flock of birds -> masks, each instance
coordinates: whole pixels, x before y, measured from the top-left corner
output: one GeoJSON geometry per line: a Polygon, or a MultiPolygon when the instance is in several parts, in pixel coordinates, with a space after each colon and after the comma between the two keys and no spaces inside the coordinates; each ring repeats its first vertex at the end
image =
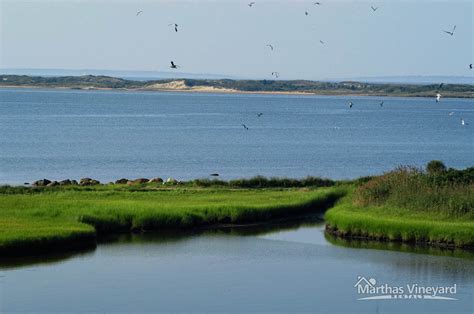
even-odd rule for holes
{"type": "MultiPolygon", "coordinates": [[[[440,102],[442,96],[440,91],[445,83],[441,83],[438,88],[436,95],[436,103],[440,102]]],[[[456,28],[455,24],[451,30],[443,30],[443,32],[451,36],[454,36],[456,28]]],[[[171,23],[167,25],[173,28],[175,32],[178,32],[178,23],[171,23]]],[[[170,61],[170,69],[176,69],[180,67],[174,63],[174,61],[170,61]]],[[[278,78],[280,77],[280,73],[276,71],[271,72],[272,77],[278,78]]],[[[264,46],[267,47],[272,51],[274,51],[275,47],[273,44],[269,43],[264,46]]],[[[253,1],[248,3],[248,7],[253,7],[257,2],[253,1]]],[[[460,118],[462,126],[468,125],[463,118],[460,118]]],[[[371,10],[374,12],[378,11],[378,7],[370,6],[371,10]]],[[[350,110],[354,105],[353,101],[349,101],[348,105],[350,110]]],[[[243,123],[241,125],[245,130],[249,130],[248,126],[243,123]]],[[[320,2],[314,2],[313,5],[321,6],[323,4],[320,2]]],[[[143,10],[139,10],[136,14],[136,17],[143,13],[143,10]]],[[[472,70],[473,68],[473,63],[469,64],[469,69],[472,70]]],[[[383,107],[384,101],[379,103],[379,107],[383,107]]],[[[258,113],[256,117],[261,117],[264,113],[258,113]]],[[[310,14],[307,10],[304,13],[306,17],[310,14]]],[[[326,43],[322,40],[318,41],[323,45],[326,43]]],[[[454,112],[450,112],[449,115],[450,116],[454,115],[454,112]]]]}

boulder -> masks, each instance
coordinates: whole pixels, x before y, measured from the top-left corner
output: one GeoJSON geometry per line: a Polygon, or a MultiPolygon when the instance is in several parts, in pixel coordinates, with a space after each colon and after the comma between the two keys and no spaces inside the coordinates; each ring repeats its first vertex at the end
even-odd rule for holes
{"type": "Polygon", "coordinates": [[[71,180],[67,179],[64,180],[60,181],[59,180],[59,185],[71,185],[71,180]]]}
{"type": "Polygon", "coordinates": [[[38,180],[33,183],[33,186],[47,186],[50,182],[51,184],[51,181],[47,179],[41,179],[43,180],[38,180]]]}
{"type": "Polygon", "coordinates": [[[117,180],[116,179],[115,184],[127,184],[127,183],[129,180],[125,178],[122,178],[117,180]]]}
{"type": "Polygon", "coordinates": [[[148,183],[149,179],[145,178],[139,178],[132,181],[128,181],[131,182],[133,184],[139,184],[148,183]]]}
{"type": "Polygon", "coordinates": [[[46,185],[48,187],[52,187],[60,185],[59,184],[59,182],[55,181],[53,181],[51,182],[46,185]]]}
{"type": "Polygon", "coordinates": [[[97,180],[96,180],[89,178],[83,178],[81,179],[80,180],[79,185],[84,186],[88,186],[97,185],[101,183],[97,180]]]}
{"type": "Polygon", "coordinates": [[[176,184],[179,182],[175,179],[170,177],[164,182],[167,184],[176,184]]]}
{"type": "Polygon", "coordinates": [[[163,181],[163,179],[158,177],[154,178],[153,178],[148,181],[148,183],[162,183],[163,181]]]}

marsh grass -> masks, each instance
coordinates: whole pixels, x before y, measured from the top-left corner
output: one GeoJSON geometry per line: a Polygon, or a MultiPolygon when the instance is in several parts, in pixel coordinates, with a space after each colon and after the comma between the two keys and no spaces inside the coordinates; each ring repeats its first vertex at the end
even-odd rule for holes
{"type": "Polygon", "coordinates": [[[385,205],[410,209],[413,211],[420,211],[440,217],[462,217],[466,219],[474,219],[474,168],[469,168],[465,170],[456,170],[436,172],[424,172],[420,169],[409,167],[401,167],[395,170],[378,177],[373,178],[364,184],[360,185],[355,192],[354,204],[363,206],[370,205],[385,205]]]}
{"type": "Polygon", "coordinates": [[[197,179],[190,182],[194,185],[202,187],[221,186],[232,188],[290,188],[313,187],[326,187],[333,186],[336,184],[333,180],[309,176],[301,179],[283,178],[273,177],[269,178],[262,176],[256,176],[248,179],[236,179],[228,181],[224,181],[216,179],[197,179]]]}
{"type": "Polygon", "coordinates": [[[360,182],[353,188],[353,192],[336,206],[326,213],[325,217],[329,226],[328,230],[333,233],[348,237],[356,237],[408,242],[423,242],[441,246],[474,247],[474,173],[473,168],[462,170],[448,169],[429,173],[417,168],[409,167],[401,167],[381,176],[371,178],[365,182],[360,182]]]}
{"type": "Polygon", "coordinates": [[[177,187],[166,189],[145,185],[141,187],[105,186],[88,187],[59,187],[32,189],[18,188],[3,188],[0,193],[0,251],[5,251],[16,247],[26,249],[33,247],[40,247],[44,244],[60,243],[94,237],[97,232],[103,234],[122,232],[173,229],[187,229],[211,225],[251,223],[321,211],[331,206],[345,193],[344,187],[335,187],[314,189],[306,188],[280,189],[259,189],[195,188],[177,187]]]}

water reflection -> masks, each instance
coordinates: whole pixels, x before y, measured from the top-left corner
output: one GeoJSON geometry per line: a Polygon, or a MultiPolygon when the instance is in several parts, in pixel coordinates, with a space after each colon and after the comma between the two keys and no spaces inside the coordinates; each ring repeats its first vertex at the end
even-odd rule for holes
{"type": "MultiPolygon", "coordinates": [[[[266,223],[243,225],[237,227],[233,226],[214,228],[205,228],[189,230],[167,230],[159,232],[151,232],[139,234],[133,233],[116,234],[99,237],[96,244],[103,246],[112,246],[135,245],[147,243],[151,243],[154,245],[172,244],[180,241],[184,241],[197,236],[254,236],[266,234],[279,231],[297,230],[302,227],[307,226],[315,226],[323,223],[322,216],[319,214],[315,215],[296,217],[292,219],[276,220],[266,223]]],[[[0,269],[6,269],[33,265],[52,264],[61,262],[74,257],[83,257],[91,254],[95,251],[95,247],[91,248],[75,249],[66,252],[45,254],[32,256],[12,257],[0,257],[0,269]]]]}
{"type": "Polygon", "coordinates": [[[412,253],[421,254],[425,254],[443,256],[474,259],[474,251],[470,251],[457,248],[444,248],[436,247],[420,244],[415,245],[399,242],[395,242],[383,241],[385,242],[359,239],[345,239],[326,233],[325,234],[325,240],[334,245],[350,248],[365,249],[387,250],[392,251],[412,253]]]}
{"type": "Polygon", "coordinates": [[[139,311],[162,312],[250,312],[328,312],[345,313],[357,311],[362,313],[413,312],[471,312],[474,287],[474,263],[472,259],[438,255],[417,254],[369,247],[362,243],[349,243],[324,236],[324,225],[317,216],[304,219],[244,227],[204,230],[182,233],[125,234],[101,239],[96,250],[78,255],[58,257],[42,264],[28,265],[24,262],[20,267],[9,267],[0,272],[0,286],[3,290],[3,301],[0,306],[5,312],[134,312],[139,311]],[[422,285],[458,285],[457,302],[398,301],[394,302],[360,302],[353,286],[358,275],[369,276],[392,285],[415,283],[422,285]]]}
{"type": "Polygon", "coordinates": [[[86,248],[76,249],[70,251],[64,252],[56,252],[48,254],[44,254],[31,256],[11,257],[0,257],[0,269],[11,269],[30,266],[33,265],[45,265],[59,263],[66,260],[73,258],[80,258],[92,255],[95,250],[95,246],[90,248],[86,248]]]}
{"type": "MultiPolygon", "coordinates": [[[[223,226],[216,228],[204,228],[189,230],[167,230],[159,232],[152,232],[137,234],[131,233],[107,235],[98,238],[97,244],[103,248],[116,247],[123,249],[128,246],[150,244],[154,246],[171,245],[198,237],[212,238],[229,236],[238,237],[257,237],[265,239],[320,245],[333,245],[339,247],[364,250],[384,250],[389,251],[460,258],[474,260],[474,252],[460,249],[447,249],[418,245],[414,245],[397,242],[384,242],[355,239],[343,239],[324,232],[324,222],[322,214],[297,217],[289,219],[276,220],[272,222],[237,226],[223,226]]],[[[0,257],[0,269],[7,269],[37,265],[55,264],[74,258],[83,258],[94,254],[96,248],[75,249],[67,252],[21,257],[0,257]]]]}

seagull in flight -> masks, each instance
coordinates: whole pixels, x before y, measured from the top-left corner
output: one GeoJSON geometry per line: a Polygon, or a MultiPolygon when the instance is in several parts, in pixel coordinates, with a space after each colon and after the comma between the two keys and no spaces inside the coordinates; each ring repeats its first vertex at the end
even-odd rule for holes
{"type": "Polygon", "coordinates": [[[277,79],[280,75],[279,72],[272,72],[272,76],[275,76],[277,79]]]}
{"type": "Polygon", "coordinates": [[[308,11],[305,11],[305,15],[308,16],[309,15],[308,11]]]}
{"type": "Polygon", "coordinates": [[[454,115],[454,112],[449,112],[448,115],[450,116],[454,115]]]}
{"type": "Polygon", "coordinates": [[[274,50],[274,46],[270,44],[265,45],[268,47],[273,51],[274,50]]]}
{"type": "Polygon", "coordinates": [[[250,7],[252,7],[255,3],[256,2],[251,2],[247,5],[250,7]]]}
{"type": "Polygon", "coordinates": [[[438,103],[440,101],[441,95],[442,94],[438,93],[436,95],[436,102],[438,103]]]}
{"type": "Polygon", "coordinates": [[[352,108],[354,104],[351,100],[349,103],[349,108],[352,108]]]}
{"type": "Polygon", "coordinates": [[[143,11],[144,10],[139,10],[136,14],[136,16],[140,15],[143,11]]]}
{"type": "Polygon", "coordinates": [[[241,124],[245,130],[249,130],[249,129],[245,124],[241,124]]]}
{"type": "Polygon", "coordinates": [[[381,107],[383,107],[384,101],[383,101],[378,105],[381,107]]]}
{"type": "Polygon", "coordinates": [[[470,69],[473,69],[473,65],[472,62],[469,66],[470,69]]]}
{"type": "Polygon", "coordinates": [[[371,6],[371,9],[375,12],[378,8],[378,7],[371,6]]]}
{"type": "Polygon", "coordinates": [[[170,23],[172,24],[168,24],[168,26],[174,26],[174,28],[175,32],[178,32],[178,24],[174,23],[170,23]]]}
{"type": "Polygon", "coordinates": [[[443,30],[444,32],[452,36],[453,36],[456,28],[456,26],[455,24],[452,30],[453,31],[449,31],[443,30]]]}
{"type": "Polygon", "coordinates": [[[320,43],[324,45],[326,43],[324,41],[320,40],[319,41],[320,43]]]}
{"type": "Polygon", "coordinates": [[[321,5],[321,3],[319,2],[315,2],[314,5],[321,5]]]}
{"type": "Polygon", "coordinates": [[[175,69],[177,69],[179,66],[174,63],[174,61],[170,61],[171,63],[170,68],[175,69]]]}
{"type": "Polygon", "coordinates": [[[441,83],[438,88],[439,89],[441,89],[443,87],[444,83],[441,83]]]}
{"type": "Polygon", "coordinates": [[[257,117],[261,117],[263,114],[264,113],[259,113],[258,112],[257,117]]]}

